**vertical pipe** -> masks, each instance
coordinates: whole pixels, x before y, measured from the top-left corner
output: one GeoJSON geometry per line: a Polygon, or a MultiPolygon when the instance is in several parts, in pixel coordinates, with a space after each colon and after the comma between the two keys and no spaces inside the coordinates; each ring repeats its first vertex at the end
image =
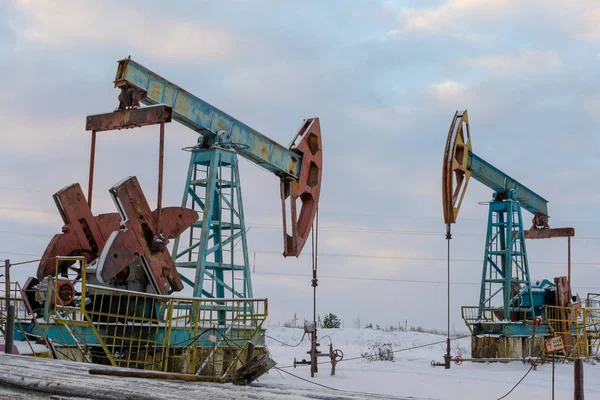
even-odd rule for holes
{"type": "Polygon", "coordinates": [[[313,300],[313,330],[311,340],[311,349],[310,353],[311,357],[311,377],[314,377],[317,370],[317,356],[316,352],[317,332],[316,301],[316,289],[318,284],[317,277],[316,247],[315,240],[315,233],[318,229],[318,210],[317,208],[316,229],[314,224],[311,233],[311,240],[312,274],[313,300]]]}
{"type": "Polygon", "coordinates": [[[91,142],[90,161],[89,173],[88,190],[88,204],[91,209],[92,201],[93,184],[94,172],[95,157],[96,137],[96,131],[92,130],[91,142]]]}
{"type": "Polygon", "coordinates": [[[13,354],[14,336],[15,311],[15,305],[9,304],[7,308],[7,315],[5,337],[5,354],[13,354]]]}
{"type": "Polygon", "coordinates": [[[574,400],[584,400],[584,381],[583,362],[581,358],[577,358],[574,363],[574,400]]]}
{"type": "Polygon", "coordinates": [[[14,307],[11,303],[10,298],[11,298],[10,291],[10,260],[6,259],[5,262],[5,303],[7,315],[5,327],[5,353],[12,354],[13,343],[14,335],[14,325],[15,311],[14,307]]]}
{"type": "Polygon", "coordinates": [[[569,292],[571,289],[571,243],[570,236],[566,237],[568,238],[568,282],[569,292]]]}
{"type": "MultiPolygon", "coordinates": [[[[316,218],[315,231],[315,243],[314,266],[314,281],[315,285],[314,294],[314,313],[316,316],[316,289],[318,285],[317,275],[318,267],[318,247],[319,225],[319,215],[318,204],[317,206],[316,215],[315,220],[316,218]]],[[[318,345],[317,340],[318,339],[317,334],[317,327],[315,323],[315,337],[314,341],[315,345],[315,352],[314,350],[315,358],[315,372],[318,372],[318,368],[317,345],[318,345]]],[[[295,216],[293,221],[296,221],[295,216]]]]}
{"type": "Polygon", "coordinates": [[[6,299],[5,299],[7,310],[10,303],[10,261],[11,260],[7,259],[5,261],[5,287],[6,299]]]}
{"type": "Polygon", "coordinates": [[[444,363],[445,369],[450,369],[451,365],[451,354],[450,323],[450,241],[452,237],[451,232],[451,224],[447,223],[446,231],[447,247],[447,320],[447,334],[446,349],[447,351],[444,357],[444,363]]]}
{"type": "Polygon", "coordinates": [[[162,201],[162,196],[163,174],[164,145],[164,122],[160,122],[159,155],[158,182],[157,207],[157,222],[156,226],[157,234],[161,233],[162,201]]]}
{"type": "Polygon", "coordinates": [[[505,222],[504,229],[505,234],[502,238],[502,242],[504,245],[503,251],[504,267],[503,300],[504,320],[510,320],[511,302],[510,303],[511,295],[513,265],[512,252],[513,248],[512,243],[512,229],[514,213],[514,204],[509,192],[509,199],[505,201],[507,208],[505,209],[507,218],[505,222]]]}
{"type": "Polygon", "coordinates": [[[555,354],[553,351],[552,356],[552,400],[556,399],[555,398],[555,354]]]}

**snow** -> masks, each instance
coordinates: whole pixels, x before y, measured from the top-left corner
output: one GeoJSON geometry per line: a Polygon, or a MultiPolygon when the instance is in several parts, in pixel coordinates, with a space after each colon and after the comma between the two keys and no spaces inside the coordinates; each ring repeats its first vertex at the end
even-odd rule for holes
{"type": "MultiPolygon", "coordinates": [[[[89,375],[89,369],[113,369],[111,367],[25,356],[0,354],[0,399],[56,399],[139,400],[170,400],[193,399],[224,400],[255,399],[268,400],[366,400],[374,397],[364,394],[339,391],[332,391],[321,388],[292,386],[285,384],[268,384],[260,383],[247,386],[236,386],[232,384],[221,384],[104,376],[104,375],[89,375]]],[[[405,397],[394,397],[394,399],[409,400],[405,397]]]]}
{"type": "MultiPolygon", "coordinates": [[[[47,353],[48,351],[45,345],[32,342],[28,343],[25,341],[13,341],[20,355],[28,355],[33,353],[38,354],[47,353]]],[[[2,345],[2,349],[4,349],[4,345],[5,343],[4,339],[0,339],[0,345],[2,345]]]]}
{"type": "MultiPolygon", "coordinates": [[[[303,365],[293,368],[293,359],[307,358],[310,345],[307,336],[298,347],[285,346],[273,339],[292,345],[299,344],[304,330],[292,328],[272,328],[267,331],[266,342],[273,358],[281,370],[273,369],[250,386],[242,387],[226,384],[143,380],[135,378],[117,378],[88,375],[89,368],[105,368],[86,364],[29,357],[0,355],[0,387],[13,387],[9,397],[0,388],[0,398],[38,398],[39,397],[17,397],[17,391],[34,386],[51,390],[60,390],[86,398],[92,398],[84,392],[90,388],[108,398],[117,394],[127,397],[134,393],[146,399],[174,399],[187,398],[238,399],[369,399],[373,398],[470,400],[475,399],[497,399],[507,393],[531,367],[520,362],[504,363],[478,363],[464,362],[459,366],[453,364],[450,370],[430,366],[430,361],[442,362],[445,351],[445,337],[435,334],[412,332],[387,332],[371,329],[321,329],[319,333],[322,353],[328,352],[330,337],[334,349],[342,349],[345,360],[337,364],[335,376],[330,376],[330,366],[328,357],[320,358],[319,372],[315,378],[310,378],[310,366],[303,365]],[[359,356],[373,347],[388,342],[396,352],[394,361],[368,361],[359,356]],[[324,385],[342,391],[333,391],[313,384],[324,385]],[[417,346],[427,346],[416,349],[409,349],[417,346]],[[306,380],[302,381],[288,372],[306,380]]],[[[551,398],[552,364],[544,364],[531,371],[521,384],[506,399],[551,398]]],[[[573,365],[557,363],[555,371],[555,399],[573,399],[573,365]]],[[[584,363],[586,399],[600,398],[600,383],[596,378],[600,366],[584,363]]],[[[470,337],[452,340],[452,355],[460,353],[463,358],[470,357],[470,337]]]]}
{"type": "MultiPolygon", "coordinates": [[[[310,366],[290,367],[285,370],[308,380],[338,389],[396,396],[455,400],[496,399],[507,393],[528,370],[531,365],[518,362],[506,363],[478,363],[464,362],[459,367],[453,363],[450,370],[430,366],[431,361],[443,362],[443,356],[446,352],[446,343],[440,343],[433,346],[395,353],[395,361],[368,361],[364,359],[342,361],[336,365],[336,376],[330,376],[330,363],[319,364],[318,377],[310,378],[310,366]]],[[[391,343],[393,351],[446,340],[444,336],[414,332],[386,332],[370,329],[321,329],[318,333],[322,352],[328,352],[329,340],[321,337],[328,335],[333,342],[334,348],[342,349],[345,359],[359,356],[375,344],[391,343]]],[[[531,371],[521,384],[506,399],[519,399],[534,396],[538,398],[551,398],[552,388],[552,364],[544,364],[531,371]]],[[[300,346],[293,348],[285,346],[268,337],[266,341],[272,356],[280,368],[293,365],[293,359],[308,358],[310,343],[307,336],[300,346]]],[[[573,364],[556,363],[555,368],[555,399],[573,399],[573,364]]],[[[584,363],[585,397],[591,399],[600,398],[600,383],[597,378],[600,366],[584,363]]],[[[303,334],[303,329],[285,328],[272,328],[267,331],[267,335],[290,345],[298,344],[303,334]]],[[[272,369],[269,374],[260,379],[261,383],[294,385],[304,387],[313,385],[272,369]]],[[[470,337],[452,340],[452,356],[460,351],[463,358],[470,358],[470,337]]],[[[328,362],[329,358],[323,357],[320,362],[328,362]]]]}

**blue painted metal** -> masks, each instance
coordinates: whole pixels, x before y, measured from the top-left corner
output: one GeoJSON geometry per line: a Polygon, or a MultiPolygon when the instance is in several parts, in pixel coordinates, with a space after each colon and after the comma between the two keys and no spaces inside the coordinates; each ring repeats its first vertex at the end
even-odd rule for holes
{"type": "MultiPolygon", "coordinates": [[[[490,334],[499,336],[501,335],[511,337],[531,337],[533,333],[533,323],[526,323],[523,321],[515,321],[511,322],[487,322],[473,325],[473,332],[474,336],[490,334]]],[[[535,335],[540,337],[553,335],[548,324],[543,324],[535,328],[535,335]]]]}
{"type": "Polygon", "coordinates": [[[216,147],[206,149],[199,146],[192,149],[182,204],[199,212],[200,220],[174,241],[173,258],[184,282],[193,287],[193,297],[225,298],[251,298],[253,294],[250,274],[242,198],[237,156],[234,151],[216,147]],[[185,277],[185,269],[195,269],[195,278],[185,277]]]}
{"type": "MultiPolygon", "coordinates": [[[[25,341],[27,336],[31,338],[40,337],[48,337],[56,346],[74,347],[78,344],[72,337],[76,338],[79,343],[84,343],[88,346],[100,345],[92,330],[88,326],[64,325],[26,321],[20,321],[20,328],[15,330],[15,341],[25,341]],[[68,333],[68,329],[72,331],[73,337],[68,333]]],[[[215,344],[209,340],[209,335],[216,333],[208,329],[200,334],[197,334],[188,327],[172,327],[169,331],[168,329],[159,327],[148,331],[148,340],[155,342],[165,342],[164,338],[170,335],[170,347],[188,347],[193,343],[197,347],[211,347],[215,344]]],[[[247,338],[238,338],[243,335],[234,335],[228,334],[228,339],[230,343],[242,347],[247,342],[247,338]]],[[[106,335],[101,324],[96,327],[102,335],[106,335]]],[[[212,327],[223,335],[227,334],[227,329],[219,329],[212,327]]]]}
{"type": "Polygon", "coordinates": [[[548,217],[548,210],[547,205],[548,201],[500,170],[473,153],[469,151],[468,164],[468,168],[472,173],[472,177],[498,193],[506,193],[511,189],[515,191],[517,199],[522,207],[534,214],[539,213],[548,217]]]}
{"type": "Polygon", "coordinates": [[[529,309],[533,308],[536,316],[542,316],[543,312],[543,307],[549,305],[554,305],[553,298],[554,294],[553,293],[556,289],[556,285],[553,283],[545,279],[541,280],[543,281],[538,281],[531,285],[532,299],[533,303],[531,303],[529,297],[523,295],[522,302],[522,306],[529,309]]]}
{"type": "Polygon", "coordinates": [[[500,201],[495,194],[495,200],[490,203],[489,208],[485,255],[483,266],[482,283],[480,292],[479,311],[480,319],[488,312],[493,312],[498,319],[507,321],[522,321],[533,315],[531,307],[527,308],[524,306],[534,304],[530,278],[520,203],[516,199],[516,194],[515,190],[510,190],[506,199],[500,201]]]}
{"type": "Polygon", "coordinates": [[[301,164],[301,156],[295,152],[277,143],[222,111],[181,88],[130,59],[120,60],[115,81],[115,87],[127,85],[144,90],[147,94],[140,102],[150,105],[161,103],[173,107],[173,119],[192,129],[206,137],[215,139],[218,133],[223,132],[219,139],[225,145],[232,146],[239,154],[272,172],[280,176],[288,176],[298,180],[301,164]]]}

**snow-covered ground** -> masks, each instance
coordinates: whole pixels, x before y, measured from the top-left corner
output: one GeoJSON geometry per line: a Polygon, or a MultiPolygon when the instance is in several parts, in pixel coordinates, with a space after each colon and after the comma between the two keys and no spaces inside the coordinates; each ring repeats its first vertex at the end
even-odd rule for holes
{"type": "MultiPolygon", "coordinates": [[[[459,366],[452,364],[450,371],[441,367],[431,368],[430,361],[442,362],[445,351],[445,343],[397,353],[394,361],[368,361],[364,359],[349,360],[338,363],[335,376],[330,376],[330,364],[324,363],[319,366],[318,377],[310,378],[310,366],[284,368],[292,365],[294,357],[298,359],[307,358],[310,343],[307,337],[299,347],[288,347],[269,337],[291,345],[297,344],[303,336],[303,329],[285,328],[272,328],[267,331],[267,345],[278,367],[310,381],[338,389],[379,394],[424,398],[456,400],[461,399],[496,399],[507,393],[531,367],[520,362],[504,363],[477,363],[465,362],[459,366]]],[[[370,329],[347,329],[320,329],[319,337],[328,335],[333,342],[334,347],[342,350],[346,359],[360,356],[376,343],[391,343],[393,350],[398,350],[443,341],[445,336],[413,332],[386,332],[370,329]]],[[[540,398],[550,400],[552,391],[552,364],[545,364],[532,371],[506,399],[540,398]]],[[[573,399],[573,364],[557,364],[555,366],[555,399],[573,399]]],[[[600,399],[600,365],[584,364],[586,399],[600,399]]],[[[283,384],[297,386],[316,386],[276,370],[271,370],[269,374],[260,379],[260,383],[283,384]]],[[[460,350],[465,358],[470,356],[470,337],[452,341],[453,356],[460,350]]],[[[320,339],[321,351],[328,352],[329,338],[320,339]]],[[[322,361],[327,362],[328,358],[323,357],[322,361]]]]}
{"type": "MultiPolygon", "coordinates": [[[[25,341],[14,341],[14,345],[16,348],[18,353],[14,353],[16,354],[27,355],[35,353],[38,354],[45,353],[49,352],[46,346],[32,342],[29,343],[25,341]]],[[[3,353],[5,350],[5,343],[3,338],[0,338],[0,349],[3,353]]]]}
{"type": "MultiPolygon", "coordinates": [[[[442,367],[430,368],[431,360],[441,362],[445,351],[444,336],[413,332],[386,332],[370,329],[323,329],[319,331],[321,351],[328,352],[330,337],[335,348],[344,351],[344,361],[338,363],[335,376],[330,376],[330,365],[324,356],[316,378],[311,378],[309,366],[293,367],[293,359],[308,358],[309,342],[306,337],[298,347],[283,346],[279,341],[292,345],[298,344],[303,334],[303,329],[272,328],[267,331],[267,344],[278,366],[250,386],[241,387],[230,384],[218,384],[108,377],[88,374],[89,368],[109,368],[71,362],[0,354],[0,398],[27,399],[49,398],[50,393],[82,398],[115,399],[120,398],[164,400],[185,398],[298,400],[303,399],[370,399],[394,397],[400,399],[497,399],[506,394],[529,370],[529,366],[520,362],[487,364],[465,362],[459,366],[453,364],[449,371],[442,367]],[[359,356],[386,342],[392,345],[395,361],[369,361],[359,356]],[[340,390],[335,392],[313,384],[315,383],[340,390]],[[418,346],[422,348],[399,351],[418,346]]],[[[552,364],[543,364],[531,372],[506,399],[551,399],[552,364]]],[[[555,399],[573,399],[573,364],[555,364],[555,399]]],[[[600,399],[599,365],[585,364],[585,399],[600,399]]],[[[465,357],[469,357],[470,337],[452,341],[452,354],[460,353],[465,357]]]]}

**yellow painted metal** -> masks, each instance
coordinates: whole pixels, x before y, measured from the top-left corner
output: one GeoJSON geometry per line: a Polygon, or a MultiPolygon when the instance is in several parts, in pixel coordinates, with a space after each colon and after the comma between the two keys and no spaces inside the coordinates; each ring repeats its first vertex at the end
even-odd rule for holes
{"type": "MultiPolygon", "coordinates": [[[[546,306],[543,313],[544,317],[542,323],[547,326],[550,333],[555,336],[561,336],[565,347],[562,355],[568,359],[579,358],[600,358],[600,295],[593,294],[587,298],[586,307],[568,307],[546,306]]],[[[480,323],[500,322],[494,314],[490,312],[484,314],[482,318],[478,317],[478,306],[463,306],[461,310],[463,319],[469,329],[473,334],[473,326],[480,323]]],[[[525,321],[525,323],[532,323],[532,321],[525,321]]]]}
{"type": "Polygon", "coordinates": [[[81,299],[92,298],[91,307],[84,301],[67,306],[54,301],[50,309],[50,320],[65,328],[65,332],[77,346],[79,353],[78,359],[121,367],[227,377],[243,364],[246,347],[249,341],[259,344],[263,324],[268,314],[267,299],[221,299],[174,297],[122,290],[86,283],[85,259],[77,258],[81,265],[82,279],[77,284],[77,289],[81,294],[81,299]]]}
{"type": "MultiPolygon", "coordinates": [[[[480,311],[479,306],[461,306],[461,315],[463,319],[469,330],[473,333],[473,325],[484,323],[504,322],[499,318],[490,310],[484,310],[480,318],[480,311]]],[[[532,324],[532,321],[523,321],[524,324],[532,324]]],[[[523,314],[527,314],[527,308],[523,308],[523,314]]]]}
{"type": "MultiPolygon", "coordinates": [[[[585,307],[587,308],[546,306],[544,309],[544,315],[543,324],[547,325],[550,331],[553,335],[562,337],[565,349],[562,353],[567,358],[597,358],[600,354],[600,307],[585,307]]],[[[473,332],[473,326],[480,323],[500,322],[494,314],[490,312],[485,314],[482,318],[478,318],[478,306],[462,306],[462,317],[472,334],[473,332]]],[[[532,321],[525,321],[525,323],[532,323],[532,321]]]]}
{"type": "MultiPolygon", "coordinates": [[[[26,332],[25,328],[23,327],[22,322],[27,322],[32,318],[26,308],[21,295],[21,285],[17,282],[9,282],[10,299],[12,304],[15,306],[15,327],[22,332],[26,332]]],[[[6,289],[5,281],[0,283],[0,332],[5,336],[5,331],[7,312],[6,289]]],[[[26,334],[25,336],[25,340],[32,354],[36,354],[32,344],[26,334]]]]}
{"type": "Polygon", "coordinates": [[[564,353],[567,358],[597,358],[600,354],[600,308],[589,308],[561,307],[547,306],[545,310],[546,319],[553,333],[562,336],[565,348],[564,353]]]}

